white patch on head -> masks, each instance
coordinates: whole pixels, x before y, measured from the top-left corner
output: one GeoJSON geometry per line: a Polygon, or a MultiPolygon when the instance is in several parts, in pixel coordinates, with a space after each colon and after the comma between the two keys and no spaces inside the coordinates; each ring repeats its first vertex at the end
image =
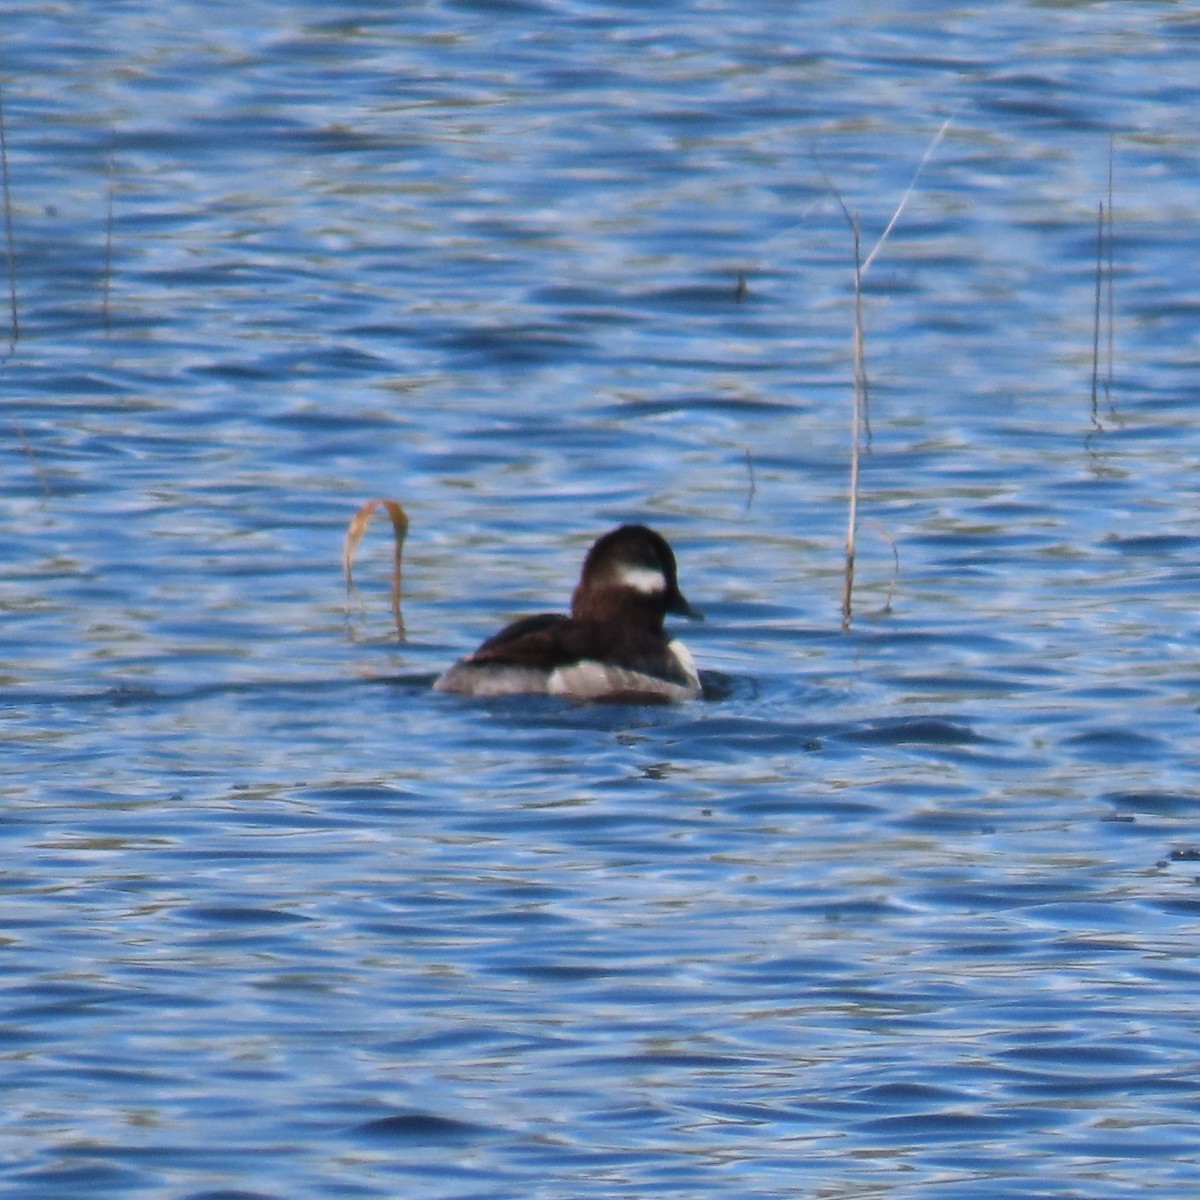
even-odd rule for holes
{"type": "Polygon", "coordinates": [[[656,568],[626,565],[620,568],[617,577],[620,584],[647,595],[664,593],[667,589],[667,581],[662,571],[656,568]]]}

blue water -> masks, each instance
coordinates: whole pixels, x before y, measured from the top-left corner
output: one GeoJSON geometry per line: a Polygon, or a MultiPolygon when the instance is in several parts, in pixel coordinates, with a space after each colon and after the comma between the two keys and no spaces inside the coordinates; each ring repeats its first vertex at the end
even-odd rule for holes
{"type": "Polygon", "coordinates": [[[255,3],[11,3],[0,28],[13,270],[3,263],[0,692],[5,768],[0,780],[0,1191],[19,1200],[576,1197],[1192,1198],[1200,1184],[1200,671],[1196,224],[1200,193],[1196,18],[1175,5],[989,4],[255,3]],[[682,708],[580,707],[539,698],[477,703],[428,691],[433,675],[514,614],[564,606],[591,538],[633,518],[653,524],[676,546],[683,590],[708,616],[685,632],[710,698],[682,708]],[[853,389],[853,244],[848,213],[872,249],[924,165],[863,283],[870,404],[852,621],[840,613],[853,389]],[[408,509],[402,643],[389,615],[390,542],[382,521],[359,551],[357,602],[342,588],[341,537],[358,505],[384,495],[408,509]],[[1097,211],[1112,202],[1095,375],[1097,211]]]}

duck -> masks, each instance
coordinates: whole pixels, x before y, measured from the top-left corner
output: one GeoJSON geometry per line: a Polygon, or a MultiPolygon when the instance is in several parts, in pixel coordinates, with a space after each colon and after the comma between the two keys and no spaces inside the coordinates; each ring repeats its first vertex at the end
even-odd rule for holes
{"type": "Polygon", "coordinates": [[[570,614],[544,613],[519,618],[482,643],[472,654],[456,662],[433,683],[434,690],[476,697],[496,697],[523,694],[546,694],[590,702],[683,703],[703,695],[696,664],[687,648],[663,629],[668,613],[702,621],[702,613],[688,602],[678,586],[676,557],[664,536],[642,524],[625,524],[598,537],[585,556],[579,580],[572,597],[570,614]]]}

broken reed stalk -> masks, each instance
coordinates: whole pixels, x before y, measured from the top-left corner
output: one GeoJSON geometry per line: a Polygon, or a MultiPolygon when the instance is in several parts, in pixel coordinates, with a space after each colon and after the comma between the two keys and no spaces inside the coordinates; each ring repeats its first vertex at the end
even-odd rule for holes
{"type": "Polygon", "coordinates": [[[890,546],[893,556],[893,576],[888,589],[888,594],[882,611],[887,614],[891,613],[892,605],[898,585],[900,566],[900,558],[896,541],[882,523],[872,518],[863,518],[864,523],[871,525],[890,546]]]}
{"type": "Polygon", "coordinates": [[[401,609],[402,551],[409,524],[407,516],[399,503],[391,499],[379,498],[363,504],[351,520],[346,533],[343,552],[343,568],[348,596],[353,597],[355,593],[352,571],[353,559],[376,509],[382,506],[388,514],[392,524],[394,541],[391,598],[392,611],[398,634],[402,641],[405,637],[405,629],[401,609]]]}

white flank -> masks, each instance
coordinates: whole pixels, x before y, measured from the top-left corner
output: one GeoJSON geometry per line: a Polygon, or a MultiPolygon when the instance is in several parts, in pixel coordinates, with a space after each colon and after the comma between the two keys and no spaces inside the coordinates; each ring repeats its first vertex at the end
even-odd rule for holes
{"type": "Polygon", "coordinates": [[[453,665],[433,683],[435,691],[452,692],[479,697],[495,697],[522,694],[545,693],[550,690],[548,672],[532,668],[492,665],[485,667],[472,666],[467,659],[453,665]]]}
{"type": "Polygon", "coordinates": [[[619,570],[618,579],[622,584],[644,594],[650,595],[665,592],[667,586],[665,577],[661,571],[655,568],[632,566],[624,566],[619,570]]]}
{"type": "Polygon", "coordinates": [[[697,668],[693,657],[690,651],[683,642],[673,638],[668,644],[667,650],[676,659],[688,681],[687,687],[697,695],[701,693],[702,689],[697,668]]]}
{"type": "Polygon", "coordinates": [[[694,700],[702,694],[702,688],[691,654],[681,642],[673,641],[668,645],[668,652],[680,666],[686,678],[682,683],[592,660],[585,660],[555,669],[550,675],[547,689],[550,693],[580,700],[602,701],[617,698],[636,702],[639,697],[648,702],[657,700],[678,703],[694,700]]]}
{"type": "Polygon", "coordinates": [[[699,686],[683,685],[654,676],[593,661],[583,661],[570,666],[556,669],[551,675],[548,691],[552,694],[587,701],[625,700],[636,703],[658,701],[680,703],[695,699],[699,694],[699,686]]]}

